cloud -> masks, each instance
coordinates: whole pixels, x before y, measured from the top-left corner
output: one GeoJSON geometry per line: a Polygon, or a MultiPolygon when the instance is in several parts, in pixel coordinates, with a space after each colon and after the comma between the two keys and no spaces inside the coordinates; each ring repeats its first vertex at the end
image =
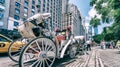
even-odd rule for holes
{"type": "Polygon", "coordinates": [[[94,5],[90,10],[88,13],[88,14],[90,18],[94,18],[96,15],[98,19],[99,18],[100,20],[101,16],[102,15],[97,14],[97,12],[95,8],[94,7],[96,6],[94,5]]]}
{"type": "Polygon", "coordinates": [[[91,20],[91,19],[88,15],[87,17],[86,15],[85,20],[91,20]]]}

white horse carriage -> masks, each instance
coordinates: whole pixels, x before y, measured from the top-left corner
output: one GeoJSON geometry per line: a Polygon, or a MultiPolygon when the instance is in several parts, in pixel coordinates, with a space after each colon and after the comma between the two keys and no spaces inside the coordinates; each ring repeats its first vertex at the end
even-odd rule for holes
{"type": "MultiPolygon", "coordinates": [[[[49,20],[50,16],[50,13],[46,13],[42,14],[37,14],[27,19],[29,20],[27,21],[22,25],[18,26],[18,29],[22,36],[24,39],[24,37],[28,39],[27,43],[24,41],[26,44],[22,50],[21,50],[19,55],[20,56],[16,55],[19,59],[14,59],[15,56],[12,56],[12,54],[11,54],[11,58],[15,60],[17,62],[19,62],[19,67],[52,67],[53,64],[55,60],[55,58],[62,58],[66,55],[69,55],[70,58],[74,58],[77,52],[78,47],[77,49],[78,44],[74,38],[73,34],[72,36],[71,34],[69,39],[67,36],[66,36],[62,34],[56,35],[51,35],[49,36],[45,34],[46,32],[45,28],[46,26],[46,20],[49,20]]],[[[62,32],[58,32],[56,33],[60,33],[62,32]]],[[[14,43],[15,43],[14,41],[11,45],[14,43]]],[[[49,33],[51,33],[50,31],[49,33]]],[[[10,53],[10,50],[9,51],[10,53]]]]}

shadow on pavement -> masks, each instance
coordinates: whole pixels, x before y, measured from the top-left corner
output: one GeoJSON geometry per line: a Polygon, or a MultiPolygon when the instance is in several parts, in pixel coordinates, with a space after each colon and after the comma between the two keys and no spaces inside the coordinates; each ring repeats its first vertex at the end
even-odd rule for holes
{"type": "Polygon", "coordinates": [[[67,56],[63,57],[65,58],[60,59],[56,59],[53,65],[53,67],[65,67],[66,65],[71,63],[74,62],[77,57],[76,57],[72,59],[67,56]]]}

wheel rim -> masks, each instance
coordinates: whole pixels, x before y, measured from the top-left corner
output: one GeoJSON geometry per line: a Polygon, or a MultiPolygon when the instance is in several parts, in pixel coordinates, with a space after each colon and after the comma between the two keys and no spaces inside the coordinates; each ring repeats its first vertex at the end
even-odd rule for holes
{"type": "Polygon", "coordinates": [[[74,46],[71,46],[70,52],[69,56],[70,54],[70,58],[74,58],[76,54],[76,49],[78,49],[74,46]]]}
{"type": "Polygon", "coordinates": [[[22,67],[28,66],[31,67],[51,67],[54,62],[56,54],[56,48],[54,44],[50,39],[46,38],[37,38],[33,40],[28,44],[28,46],[24,48],[26,49],[24,49],[22,54],[20,55],[22,55],[21,60],[22,58],[21,63],[22,67]]]}
{"type": "Polygon", "coordinates": [[[18,39],[12,42],[9,47],[8,50],[8,52],[9,58],[15,62],[18,62],[19,60],[19,56],[21,52],[21,49],[27,44],[22,40],[24,39],[28,39],[26,38],[22,38],[18,39]]]}

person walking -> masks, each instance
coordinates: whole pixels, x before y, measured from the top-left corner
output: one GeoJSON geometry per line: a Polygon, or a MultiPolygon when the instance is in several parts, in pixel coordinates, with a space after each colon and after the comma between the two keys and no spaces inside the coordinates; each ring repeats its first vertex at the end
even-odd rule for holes
{"type": "Polygon", "coordinates": [[[91,52],[91,42],[92,41],[88,40],[86,42],[87,48],[86,46],[88,52],[89,49],[91,52]]]}
{"type": "Polygon", "coordinates": [[[116,46],[119,50],[120,48],[120,40],[118,40],[116,46]]]}
{"type": "Polygon", "coordinates": [[[115,48],[115,42],[113,40],[112,43],[113,48],[115,48]]]}
{"type": "Polygon", "coordinates": [[[105,48],[106,44],[104,40],[102,40],[100,44],[101,45],[101,49],[105,49],[106,47],[105,48]]]}

